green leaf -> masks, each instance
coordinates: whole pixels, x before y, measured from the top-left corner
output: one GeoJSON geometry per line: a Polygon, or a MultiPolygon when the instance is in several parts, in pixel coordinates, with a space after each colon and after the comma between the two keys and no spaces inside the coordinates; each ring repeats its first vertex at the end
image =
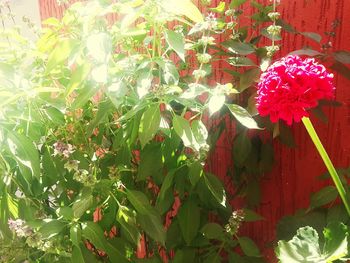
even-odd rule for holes
{"type": "Polygon", "coordinates": [[[233,157],[236,164],[237,162],[237,166],[242,166],[249,155],[252,149],[252,145],[250,140],[246,134],[246,132],[240,132],[235,138],[233,144],[233,157]]]}
{"type": "Polygon", "coordinates": [[[87,135],[89,138],[92,134],[94,129],[100,124],[108,121],[108,115],[113,112],[114,108],[113,105],[110,100],[107,100],[100,103],[99,102],[97,113],[94,118],[90,123],[87,128],[87,135]]]}
{"type": "Polygon", "coordinates": [[[226,3],[221,1],[220,1],[218,5],[216,6],[218,7],[213,8],[209,8],[209,10],[213,11],[211,12],[219,13],[223,13],[225,11],[226,3]]]}
{"type": "Polygon", "coordinates": [[[235,66],[235,67],[252,66],[257,66],[252,60],[246,57],[230,57],[227,62],[231,65],[235,66]]]}
{"type": "Polygon", "coordinates": [[[197,235],[199,229],[200,221],[200,211],[198,206],[194,201],[191,200],[185,201],[178,211],[177,217],[183,237],[187,245],[190,245],[192,241],[197,235]]]}
{"type": "Polygon", "coordinates": [[[67,224],[63,222],[58,220],[50,220],[52,221],[45,222],[43,226],[39,229],[39,231],[41,234],[43,239],[49,239],[57,235],[63,230],[66,225],[67,224]]]}
{"type": "Polygon", "coordinates": [[[276,251],[277,255],[281,262],[303,262],[307,263],[318,262],[332,262],[346,257],[348,253],[348,238],[349,232],[347,226],[339,222],[332,222],[323,231],[325,242],[323,252],[320,248],[318,234],[316,230],[308,226],[297,229],[297,234],[288,242],[282,240],[278,242],[278,247],[276,251]]]}
{"type": "Polygon", "coordinates": [[[145,180],[149,177],[152,177],[156,182],[160,184],[162,182],[163,178],[162,170],[163,166],[162,155],[161,149],[159,144],[153,143],[148,143],[142,150],[140,156],[140,162],[137,176],[137,180],[140,181],[145,180]]]}
{"type": "Polygon", "coordinates": [[[76,97],[71,106],[73,110],[74,109],[80,108],[86,104],[97,91],[96,87],[89,84],[90,85],[85,85],[85,87],[79,90],[78,96],[76,97]]]}
{"type": "Polygon", "coordinates": [[[80,218],[86,211],[86,210],[90,209],[93,203],[93,196],[91,195],[86,195],[88,196],[83,196],[79,198],[79,199],[75,201],[72,207],[73,209],[75,219],[76,218],[80,218]]]}
{"type": "Polygon", "coordinates": [[[147,215],[138,214],[137,216],[137,220],[148,235],[156,241],[160,242],[164,247],[165,244],[166,236],[166,232],[163,225],[162,221],[158,212],[154,212],[150,211],[147,215]]]}
{"type": "Polygon", "coordinates": [[[219,94],[215,95],[213,95],[209,100],[208,106],[209,110],[209,114],[212,115],[220,110],[224,104],[226,99],[225,95],[219,94]]]}
{"type": "Polygon", "coordinates": [[[224,233],[225,232],[223,228],[223,227],[216,223],[207,223],[206,226],[205,224],[201,230],[201,231],[206,238],[208,239],[212,239],[223,240],[225,236],[224,233]]]}
{"type": "Polygon", "coordinates": [[[302,55],[313,56],[321,55],[321,53],[317,51],[307,48],[306,49],[302,49],[294,51],[289,53],[289,55],[300,55],[298,56],[302,55]]]}
{"type": "Polygon", "coordinates": [[[164,9],[168,12],[174,14],[182,16],[185,16],[190,19],[194,22],[198,23],[199,22],[203,22],[203,16],[195,4],[193,4],[191,0],[180,0],[174,1],[162,0],[161,4],[164,9]]]}
{"type": "Polygon", "coordinates": [[[142,148],[143,147],[154,137],[158,130],[160,125],[161,118],[159,106],[160,105],[156,104],[147,109],[143,114],[142,118],[141,119],[139,130],[139,137],[141,144],[142,148]]]}
{"type": "Polygon", "coordinates": [[[65,123],[64,115],[61,111],[54,107],[46,107],[44,111],[46,114],[48,118],[52,123],[53,124],[58,126],[66,124],[65,123]]]}
{"type": "Polygon", "coordinates": [[[167,175],[166,175],[162,185],[158,196],[157,201],[158,202],[163,199],[165,198],[166,193],[167,193],[169,188],[172,186],[174,177],[177,170],[178,169],[174,169],[174,170],[169,171],[167,175]]]}
{"type": "Polygon", "coordinates": [[[191,128],[188,120],[187,120],[181,116],[175,115],[173,118],[173,127],[176,133],[182,140],[185,146],[197,151],[199,150],[199,146],[195,138],[191,128]]]}
{"type": "Polygon", "coordinates": [[[240,246],[245,255],[252,257],[261,257],[259,249],[256,245],[250,238],[246,237],[239,237],[238,240],[240,246]]]}
{"type": "Polygon", "coordinates": [[[233,116],[244,126],[250,129],[261,129],[257,124],[256,122],[251,116],[248,112],[247,110],[236,104],[226,104],[233,116]]]}
{"type": "Polygon", "coordinates": [[[255,51],[254,47],[251,44],[239,42],[239,41],[232,40],[228,40],[224,42],[223,41],[222,45],[227,48],[230,52],[239,55],[248,55],[254,53],[255,51]]]}
{"type": "Polygon", "coordinates": [[[40,174],[40,164],[39,155],[38,151],[31,140],[27,137],[23,135],[19,134],[15,132],[9,132],[8,135],[7,141],[9,149],[14,158],[17,162],[18,166],[27,183],[30,185],[32,181],[32,177],[39,178],[40,174]]]}
{"type": "Polygon", "coordinates": [[[146,195],[143,193],[139,191],[132,190],[128,190],[127,193],[128,200],[129,200],[132,205],[133,205],[137,212],[143,214],[141,215],[146,215],[150,212],[149,211],[154,209],[151,205],[146,195]]]}
{"type": "Polygon", "coordinates": [[[184,43],[184,39],[183,35],[174,31],[169,30],[165,30],[165,37],[166,41],[171,49],[173,49],[184,62],[185,62],[185,54],[184,43]]]}
{"type": "Polygon", "coordinates": [[[248,1],[246,0],[232,0],[230,4],[230,8],[234,8],[238,7],[248,1]]]}
{"type": "Polygon", "coordinates": [[[342,223],[338,222],[332,222],[323,230],[323,234],[325,238],[325,242],[323,252],[324,257],[326,258],[327,262],[332,262],[345,257],[348,255],[348,242],[349,230],[347,226],[342,223]]]}
{"type": "Polygon", "coordinates": [[[242,74],[240,76],[239,92],[241,92],[253,85],[253,84],[259,80],[260,74],[260,69],[258,68],[254,68],[247,70],[242,74]]]}
{"type": "Polygon", "coordinates": [[[195,120],[193,121],[192,122],[192,131],[195,139],[199,145],[200,147],[205,146],[207,145],[208,133],[208,131],[206,127],[202,121],[200,120],[195,120]]]}
{"type": "Polygon", "coordinates": [[[58,216],[62,216],[64,219],[72,221],[74,218],[74,213],[72,208],[70,207],[65,206],[63,207],[59,207],[56,211],[56,212],[58,216]]]}
{"type": "Polygon", "coordinates": [[[74,245],[78,247],[79,247],[82,242],[81,236],[82,238],[81,228],[80,224],[75,224],[71,226],[70,231],[70,239],[73,244],[74,245]]]}
{"type": "Polygon", "coordinates": [[[244,221],[247,222],[253,222],[257,221],[264,220],[264,217],[263,217],[255,212],[255,211],[245,208],[243,209],[244,217],[244,221]]]}
{"type": "Polygon", "coordinates": [[[317,42],[318,43],[320,43],[322,39],[322,38],[319,34],[312,32],[301,32],[300,34],[317,42]]]}
{"type": "Polygon", "coordinates": [[[125,230],[125,233],[129,240],[130,240],[136,245],[138,245],[140,241],[141,235],[136,224],[136,215],[128,208],[124,206],[119,206],[119,209],[117,213],[117,217],[116,218],[119,223],[121,226],[122,234],[125,230]]]}
{"type": "Polygon", "coordinates": [[[86,44],[89,57],[90,56],[98,63],[107,63],[112,51],[112,39],[110,35],[104,32],[99,32],[90,35],[88,36],[86,44]]]}
{"type": "Polygon", "coordinates": [[[196,162],[190,164],[189,168],[189,172],[188,174],[190,181],[193,187],[194,186],[198,183],[198,182],[203,174],[203,166],[200,161],[196,161],[196,162]]]}
{"type": "Polygon", "coordinates": [[[350,53],[349,51],[339,50],[341,51],[337,51],[333,53],[334,58],[338,61],[345,64],[350,64],[350,53]]]}
{"type": "Polygon", "coordinates": [[[58,42],[53,50],[50,54],[48,58],[48,60],[46,68],[46,73],[48,73],[58,65],[66,61],[69,57],[73,50],[74,49],[78,46],[79,42],[78,42],[74,39],[63,39],[59,42],[58,42]]]}
{"type": "Polygon", "coordinates": [[[320,207],[329,203],[335,201],[338,195],[338,191],[337,191],[336,187],[332,186],[326,186],[316,193],[313,193],[311,196],[311,201],[310,206],[311,208],[315,208],[320,207]]]}
{"type": "Polygon", "coordinates": [[[85,81],[91,70],[91,64],[88,62],[86,62],[81,65],[78,65],[76,69],[74,70],[70,79],[70,81],[67,87],[67,92],[66,90],[67,97],[72,92],[81,86],[85,81]]]}
{"type": "Polygon", "coordinates": [[[216,176],[209,173],[205,173],[204,176],[205,183],[208,188],[216,200],[220,204],[225,207],[226,207],[226,193],[223,186],[221,182],[216,176]]]}
{"type": "Polygon", "coordinates": [[[124,263],[128,263],[129,261],[114,247],[106,241],[103,230],[101,228],[98,224],[91,222],[87,222],[82,224],[82,236],[87,239],[98,249],[105,251],[111,259],[112,259],[116,262],[124,263]]]}
{"type": "Polygon", "coordinates": [[[80,247],[74,246],[72,252],[72,259],[71,257],[72,263],[85,263],[85,261],[81,250],[80,247]]]}

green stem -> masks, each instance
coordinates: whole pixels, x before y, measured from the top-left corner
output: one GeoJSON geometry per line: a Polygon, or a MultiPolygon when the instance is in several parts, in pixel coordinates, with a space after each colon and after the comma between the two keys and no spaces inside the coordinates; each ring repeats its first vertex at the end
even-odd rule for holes
{"type": "Polygon", "coordinates": [[[302,120],[304,125],[316,147],[320,155],[330,174],[337,189],[342,200],[349,215],[350,217],[350,208],[347,196],[346,195],[346,191],[330,159],[319,138],[309,118],[305,117],[302,120]]]}

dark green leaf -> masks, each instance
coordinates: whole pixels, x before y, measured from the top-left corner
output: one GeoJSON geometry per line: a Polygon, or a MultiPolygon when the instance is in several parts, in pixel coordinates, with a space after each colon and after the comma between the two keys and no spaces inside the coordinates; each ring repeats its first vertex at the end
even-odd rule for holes
{"type": "Polygon", "coordinates": [[[222,45],[228,49],[228,50],[234,54],[243,55],[247,55],[255,52],[255,50],[253,46],[251,44],[239,42],[239,41],[232,40],[228,40],[222,43],[222,45]]]}
{"type": "Polygon", "coordinates": [[[252,257],[261,257],[259,249],[256,245],[250,238],[246,237],[239,237],[238,240],[239,244],[245,255],[252,257]]]}
{"type": "Polygon", "coordinates": [[[223,227],[216,223],[208,223],[200,230],[207,239],[212,239],[223,240],[224,238],[224,231],[223,227]]]}
{"type": "Polygon", "coordinates": [[[205,173],[204,176],[205,183],[208,188],[212,194],[215,199],[223,206],[226,207],[226,193],[222,184],[220,180],[215,176],[209,173],[205,173]]]}
{"type": "Polygon", "coordinates": [[[125,230],[125,233],[129,240],[130,240],[136,245],[138,245],[140,241],[141,235],[136,224],[136,215],[128,208],[124,206],[120,206],[117,215],[117,220],[121,226],[121,228],[123,234],[125,230]]]}
{"type": "Polygon", "coordinates": [[[227,62],[231,65],[235,66],[235,67],[252,66],[257,66],[252,60],[246,57],[231,57],[230,59],[229,57],[227,62]]]}
{"type": "Polygon", "coordinates": [[[252,148],[251,142],[245,132],[240,132],[235,138],[233,144],[233,156],[235,163],[235,165],[240,166],[242,166],[249,155],[252,148]]]}
{"type": "Polygon", "coordinates": [[[160,111],[159,106],[160,105],[156,104],[147,109],[143,114],[142,118],[141,119],[139,130],[139,136],[142,147],[144,147],[155,135],[159,128],[161,119],[160,111]]]}
{"type": "Polygon", "coordinates": [[[72,263],[85,263],[85,261],[82,253],[80,249],[80,247],[74,246],[72,252],[72,259],[71,257],[72,263]]]}
{"type": "Polygon", "coordinates": [[[72,207],[73,209],[75,219],[76,218],[80,218],[86,211],[86,210],[90,209],[93,203],[93,196],[91,195],[86,195],[88,196],[83,196],[76,200],[73,205],[72,207]]]}
{"type": "Polygon", "coordinates": [[[333,53],[334,58],[338,61],[345,64],[350,64],[350,52],[348,51],[340,50],[342,51],[337,51],[333,53]]]}
{"type": "Polygon", "coordinates": [[[232,0],[230,4],[230,8],[236,8],[245,3],[246,2],[248,1],[246,0],[232,0]]]}
{"type": "Polygon", "coordinates": [[[185,241],[187,245],[190,245],[192,241],[196,236],[199,228],[200,220],[200,211],[197,205],[194,201],[190,200],[189,200],[184,203],[183,204],[179,210],[177,216],[182,234],[185,241]]]}
{"type": "Polygon", "coordinates": [[[322,39],[322,38],[319,34],[312,32],[301,32],[300,34],[317,42],[318,43],[320,43],[322,39]]]}
{"type": "Polygon", "coordinates": [[[336,187],[332,186],[328,186],[321,189],[321,190],[316,193],[313,193],[311,196],[311,202],[310,204],[311,208],[316,208],[327,204],[334,201],[337,198],[338,194],[336,187]]]}
{"type": "Polygon", "coordinates": [[[226,104],[233,116],[244,126],[250,129],[261,129],[257,124],[256,122],[248,112],[247,110],[236,104],[226,104]]]}
{"type": "Polygon", "coordinates": [[[310,49],[301,49],[299,50],[294,51],[288,54],[291,55],[301,55],[314,56],[321,55],[321,53],[317,51],[310,49]]]}
{"type": "Polygon", "coordinates": [[[58,220],[54,220],[46,222],[45,222],[43,226],[39,229],[39,231],[41,234],[43,239],[49,239],[59,234],[63,229],[66,225],[67,224],[63,222],[58,220]]]}
{"type": "Polygon", "coordinates": [[[253,85],[253,84],[259,80],[260,74],[260,69],[258,68],[254,68],[247,70],[242,74],[240,76],[239,92],[241,92],[253,85]]]}
{"type": "Polygon", "coordinates": [[[244,221],[247,222],[253,222],[257,221],[264,220],[264,217],[263,217],[255,212],[255,211],[245,208],[243,209],[244,217],[244,221]]]}
{"type": "Polygon", "coordinates": [[[199,161],[192,163],[189,167],[189,171],[188,175],[192,186],[195,186],[200,179],[203,174],[203,166],[200,161],[199,161]]]}

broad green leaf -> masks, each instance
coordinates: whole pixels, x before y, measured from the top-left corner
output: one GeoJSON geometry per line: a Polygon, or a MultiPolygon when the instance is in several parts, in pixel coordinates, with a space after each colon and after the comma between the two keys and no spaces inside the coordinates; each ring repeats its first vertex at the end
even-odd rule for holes
{"type": "Polygon", "coordinates": [[[203,16],[202,14],[194,3],[190,0],[180,0],[174,1],[162,0],[161,4],[164,9],[168,12],[174,14],[182,16],[185,16],[190,19],[194,22],[198,23],[199,22],[203,22],[203,16]]]}
{"type": "Polygon", "coordinates": [[[320,43],[322,39],[322,38],[319,34],[312,32],[301,32],[300,34],[317,42],[318,43],[320,43]]]}
{"type": "Polygon", "coordinates": [[[341,51],[337,51],[333,53],[334,58],[338,61],[345,64],[350,64],[350,53],[349,51],[339,50],[341,51]]]}
{"type": "Polygon", "coordinates": [[[157,203],[160,200],[165,198],[165,195],[171,187],[172,186],[174,177],[177,170],[172,170],[166,175],[160,190],[157,200],[157,203]]]}
{"type": "Polygon", "coordinates": [[[142,150],[140,156],[140,162],[138,171],[137,176],[137,180],[140,181],[145,180],[149,177],[152,177],[156,182],[160,184],[162,182],[163,178],[162,168],[163,168],[162,152],[161,151],[160,145],[155,143],[148,143],[142,150]]]}
{"type": "Polygon", "coordinates": [[[208,133],[208,131],[206,127],[202,121],[200,120],[195,120],[193,121],[192,122],[192,131],[195,139],[199,145],[200,147],[205,146],[207,145],[208,133]]]}
{"type": "Polygon", "coordinates": [[[181,116],[175,115],[173,118],[173,125],[174,129],[177,134],[182,140],[185,146],[193,149],[197,151],[199,150],[199,146],[195,138],[188,120],[187,120],[181,116]]]}
{"type": "Polygon", "coordinates": [[[331,222],[323,231],[325,241],[323,250],[320,247],[318,234],[316,230],[308,226],[297,229],[297,234],[288,242],[283,240],[278,242],[278,247],[276,251],[278,257],[282,263],[287,262],[303,262],[307,263],[318,262],[333,262],[333,261],[345,259],[348,253],[348,241],[349,231],[347,226],[339,222],[331,222]]]}
{"type": "Polygon", "coordinates": [[[332,262],[343,258],[348,256],[348,246],[349,228],[342,223],[338,222],[332,222],[323,230],[323,234],[325,238],[325,242],[323,252],[324,257],[326,258],[327,262],[332,262]]]}
{"type": "Polygon", "coordinates": [[[56,211],[56,212],[58,216],[62,216],[64,219],[69,220],[70,220],[70,221],[74,219],[74,213],[72,208],[67,206],[63,206],[65,207],[59,207],[56,211]]]}
{"type": "Polygon", "coordinates": [[[46,114],[48,118],[53,124],[58,126],[60,125],[64,125],[65,122],[64,115],[61,111],[54,107],[46,107],[44,111],[46,114]]]}
{"type": "Polygon", "coordinates": [[[33,177],[39,178],[40,174],[40,164],[39,155],[38,151],[31,140],[27,137],[23,135],[19,134],[15,132],[9,132],[8,135],[7,141],[9,149],[17,163],[22,174],[29,185],[30,185],[33,177]]]}
{"type": "Polygon", "coordinates": [[[208,239],[212,239],[223,240],[225,236],[224,234],[225,230],[224,231],[223,227],[216,223],[207,223],[206,226],[205,224],[201,230],[201,233],[208,239]]]}
{"type": "Polygon", "coordinates": [[[256,122],[251,116],[248,112],[247,110],[236,104],[226,104],[233,116],[244,126],[250,129],[261,129],[257,124],[256,122]]]}
{"type": "Polygon", "coordinates": [[[203,174],[203,166],[200,161],[197,161],[193,163],[189,166],[189,174],[188,172],[189,179],[193,187],[194,186],[198,183],[198,182],[203,174]]]}
{"type": "Polygon", "coordinates": [[[136,215],[128,208],[124,206],[120,206],[116,217],[117,220],[121,226],[121,230],[123,234],[125,231],[125,233],[129,240],[130,240],[136,245],[138,245],[140,241],[141,235],[138,229],[136,222],[136,215]]]}
{"type": "Polygon", "coordinates": [[[74,246],[73,245],[72,255],[72,259],[71,257],[72,263],[85,263],[85,261],[82,253],[80,247],[74,246]]]}
{"type": "Polygon", "coordinates": [[[141,119],[139,130],[139,137],[142,147],[143,147],[154,137],[158,130],[160,125],[161,118],[159,106],[160,105],[156,104],[147,109],[143,114],[142,118],[141,119]]]}
{"type": "Polygon", "coordinates": [[[78,42],[74,39],[63,39],[59,42],[58,42],[52,52],[50,53],[46,67],[46,72],[48,73],[58,65],[61,64],[67,60],[74,49],[78,46],[79,42],[78,42]]]}
{"type": "Polygon", "coordinates": [[[76,218],[80,218],[86,211],[86,210],[90,209],[93,203],[93,196],[91,195],[86,195],[88,196],[83,196],[79,198],[79,199],[75,201],[72,207],[73,209],[75,219],[76,218]]]}
{"type": "Polygon", "coordinates": [[[222,45],[228,49],[231,52],[238,55],[246,55],[254,53],[255,51],[254,47],[251,44],[239,42],[239,41],[232,40],[228,40],[222,43],[222,45]]]}
{"type": "Polygon", "coordinates": [[[108,100],[107,100],[100,103],[99,102],[97,113],[94,118],[90,123],[87,128],[87,136],[90,137],[93,131],[99,124],[105,122],[103,121],[108,121],[108,116],[114,109],[113,104],[108,100]]]}
{"type": "Polygon", "coordinates": [[[230,7],[232,8],[236,8],[245,3],[246,2],[248,1],[246,0],[231,0],[230,7]]]}
{"type": "Polygon", "coordinates": [[[119,251],[114,247],[110,244],[109,244],[105,238],[104,233],[102,229],[98,224],[91,222],[87,222],[82,224],[82,236],[87,239],[98,249],[105,251],[111,259],[112,259],[119,263],[125,263],[129,262],[121,252],[119,251]]]}
{"type": "Polygon", "coordinates": [[[198,206],[195,202],[191,200],[187,200],[187,201],[183,203],[178,212],[177,217],[183,237],[187,245],[190,245],[192,241],[196,236],[198,232],[200,223],[200,211],[198,206]]]}
{"type": "Polygon", "coordinates": [[[70,239],[73,244],[74,245],[78,247],[79,247],[82,242],[82,232],[80,224],[75,224],[71,226],[70,231],[70,239]]]}
{"type": "Polygon", "coordinates": [[[66,225],[67,224],[63,222],[58,220],[50,220],[52,221],[45,222],[41,228],[40,227],[39,231],[41,234],[43,239],[49,239],[57,235],[63,230],[66,225]]]}
{"type": "Polygon", "coordinates": [[[332,186],[326,186],[319,191],[315,193],[312,194],[311,197],[310,207],[313,208],[321,207],[322,206],[328,204],[332,202],[337,198],[338,194],[336,187],[332,186]]]}
{"type": "Polygon", "coordinates": [[[165,37],[166,41],[171,49],[173,49],[184,62],[185,60],[184,38],[183,35],[174,31],[169,30],[165,30],[165,37]]]}
{"type": "Polygon", "coordinates": [[[231,65],[235,66],[236,67],[253,66],[257,66],[252,60],[246,57],[230,57],[227,62],[231,65]]]}
{"type": "Polygon", "coordinates": [[[257,221],[264,220],[264,217],[263,217],[255,212],[255,211],[245,208],[243,210],[244,217],[244,221],[247,222],[253,222],[257,221]]]}
{"type": "Polygon", "coordinates": [[[236,164],[237,162],[237,166],[242,166],[249,155],[252,149],[252,145],[250,140],[246,134],[246,132],[240,132],[235,138],[233,144],[233,157],[236,164]]]}
{"type": "Polygon", "coordinates": [[[220,1],[218,5],[214,8],[209,8],[209,10],[213,11],[211,12],[219,13],[223,13],[225,11],[226,3],[221,1],[220,1]]]}
{"type": "Polygon", "coordinates": [[[90,84],[86,85],[85,86],[85,87],[79,90],[78,95],[74,100],[71,106],[73,110],[74,109],[75,109],[83,107],[91,98],[97,91],[96,87],[90,84]]]}
{"type": "Polygon", "coordinates": [[[241,92],[253,85],[254,85],[254,83],[258,81],[261,73],[259,68],[254,68],[247,70],[242,74],[240,75],[239,92],[241,92]]]}
{"type": "Polygon", "coordinates": [[[239,244],[245,255],[252,257],[261,257],[259,249],[256,245],[250,238],[246,237],[239,237],[238,240],[239,244]]]}
{"type": "Polygon", "coordinates": [[[66,92],[67,96],[72,92],[81,86],[86,80],[91,70],[91,64],[88,62],[86,62],[81,65],[78,65],[76,69],[73,72],[71,76],[69,84],[68,84],[66,92]]]}
{"type": "Polygon", "coordinates": [[[129,200],[132,205],[133,205],[137,212],[142,214],[143,215],[147,215],[149,212],[154,210],[154,209],[151,205],[146,195],[143,193],[139,191],[132,190],[128,190],[127,193],[128,200],[129,200]]]}
{"type": "Polygon", "coordinates": [[[152,212],[150,211],[147,215],[139,214],[137,216],[137,220],[140,224],[142,228],[150,237],[156,241],[160,242],[164,247],[165,243],[166,237],[166,232],[162,221],[160,216],[158,212],[152,212]]]}
{"type": "Polygon", "coordinates": [[[217,95],[213,95],[209,100],[208,106],[209,110],[209,114],[212,115],[217,112],[221,109],[225,102],[225,95],[219,94],[217,95]]]}
{"type": "Polygon", "coordinates": [[[209,173],[205,173],[204,176],[205,183],[208,188],[218,203],[222,205],[224,207],[226,207],[226,193],[223,186],[221,182],[216,176],[209,173]]]}
{"type": "Polygon", "coordinates": [[[294,51],[289,53],[289,55],[300,55],[298,56],[302,55],[313,56],[321,55],[321,53],[317,51],[307,48],[308,49],[302,49],[294,51]]]}
{"type": "Polygon", "coordinates": [[[149,93],[149,89],[151,88],[153,78],[152,71],[151,71],[148,69],[147,69],[140,72],[137,79],[137,95],[138,95],[140,99],[147,95],[149,93]]]}

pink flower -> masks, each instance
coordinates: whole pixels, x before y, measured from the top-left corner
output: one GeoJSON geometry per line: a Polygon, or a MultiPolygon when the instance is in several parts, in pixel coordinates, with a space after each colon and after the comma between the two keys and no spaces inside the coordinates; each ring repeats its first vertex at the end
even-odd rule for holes
{"type": "Polygon", "coordinates": [[[332,82],[333,78],[333,74],[327,72],[325,67],[314,60],[309,58],[303,59],[297,56],[287,56],[271,65],[261,76],[258,86],[257,107],[258,111],[261,116],[266,116],[270,115],[270,120],[275,123],[280,119],[285,120],[289,126],[295,121],[298,122],[304,117],[309,117],[307,110],[318,105],[318,100],[323,99],[333,99],[335,87],[332,82]]]}

